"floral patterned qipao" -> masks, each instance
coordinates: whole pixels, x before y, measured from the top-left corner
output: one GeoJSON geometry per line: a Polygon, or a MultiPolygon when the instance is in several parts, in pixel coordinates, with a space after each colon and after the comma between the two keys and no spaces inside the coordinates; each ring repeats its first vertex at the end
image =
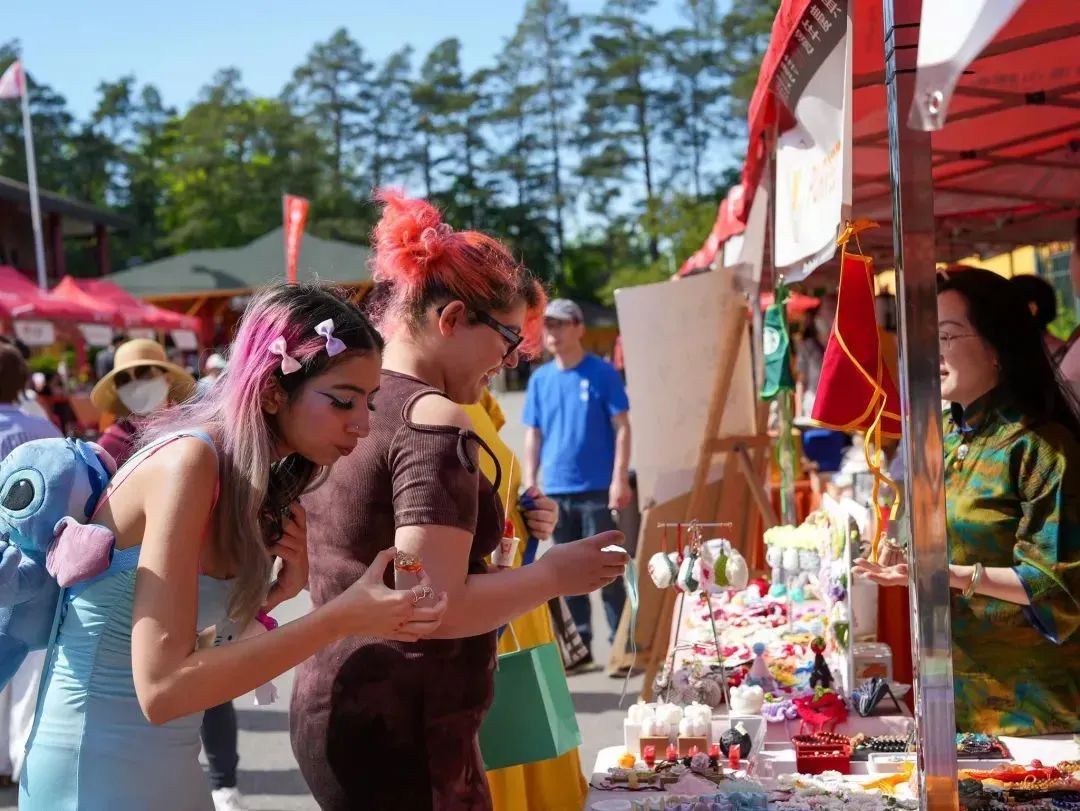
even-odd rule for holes
{"type": "Polygon", "coordinates": [[[1032,605],[1023,606],[979,595],[966,599],[954,591],[951,600],[957,726],[960,731],[1020,735],[1037,735],[1080,731],[1080,529],[1080,442],[1062,424],[1034,421],[1025,417],[997,390],[964,409],[954,404],[945,421],[945,480],[949,553],[953,564],[1014,568],[1029,595],[1032,605]]]}

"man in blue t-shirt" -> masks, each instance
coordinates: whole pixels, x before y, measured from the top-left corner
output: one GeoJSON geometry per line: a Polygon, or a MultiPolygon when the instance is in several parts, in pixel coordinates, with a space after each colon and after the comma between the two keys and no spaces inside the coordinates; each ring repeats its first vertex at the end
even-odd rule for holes
{"type": "MultiPolygon", "coordinates": [[[[544,319],[546,348],[555,359],[539,368],[529,378],[523,419],[527,427],[523,479],[525,487],[537,485],[538,472],[542,471],[544,491],[560,505],[560,519],[552,537],[556,543],[564,543],[616,528],[612,511],[626,507],[633,498],[628,474],[631,442],[628,399],[619,373],[606,361],[584,350],[582,342],[585,329],[583,313],[575,302],[558,298],[548,304],[544,319]]],[[[577,629],[590,654],[580,666],[591,665],[591,609],[588,595],[566,598],[577,629]]],[[[625,591],[621,577],[601,590],[610,636],[613,640],[625,600],[625,591]]]]}

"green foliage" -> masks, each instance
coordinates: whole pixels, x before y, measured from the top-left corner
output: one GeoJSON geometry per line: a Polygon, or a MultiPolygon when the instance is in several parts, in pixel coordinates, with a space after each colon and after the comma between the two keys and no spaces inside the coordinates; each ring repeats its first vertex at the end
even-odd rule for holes
{"type": "MultiPolygon", "coordinates": [[[[447,38],[422,55],[407,46],[375,61],[343,27],[313,45],[277,98],[254,97],[233,67],[220,70],[187,110],[169,108],[156,88],[128,75],[99,82],[96,105],[86,120],[74,121],[61,94],[30,76],[30,98],[41,187],[115,209],[133,224],[109,245],[115,266],[150,260],[175,252],[241,245],[281,225],[281,194],[299,194],[312,199],[311,233],[330,238],[366,243],[378,214],[370,199],[372,188],[396,184],[436,201],[453,227],[483,229],[498,236],[559,294],[609,304],[615,288],[665,278],[708,236],[721,196],[737,178],[746,109],[779,0],[678,0],[679,21],[667,31],[647,22],[657,0],[606,0],[598,15],[583,17],[569,0],[527,0],[520,21],[492,63],[469,73],[459,39],[447,38]]],[[[0,176],[26,178],[19,104],[0,104],[0,176]]],[[[75,273],[93,273],[91,251],[71,245],[68,266],[75,273]]],[[[0,72],[19,54],[19,42],[0,43],[0,72]]]]}
{"type": "Polygon", "coordinates": [[[32,373],[54,374],[58,371],[60,359],[58,356],[51,354],[36,354],[31,356],[27,363],[32,373]]]}
{"type": "Polygon", "coordinates": [[[1072,300],[1067,300],[1060,288],[1056,293],[1057,299],[1057,317],[1048,326],[1048,331],[1056,337],[1062,340],[1068,340],[1073,333],[1080,324],[1072,300]]]}

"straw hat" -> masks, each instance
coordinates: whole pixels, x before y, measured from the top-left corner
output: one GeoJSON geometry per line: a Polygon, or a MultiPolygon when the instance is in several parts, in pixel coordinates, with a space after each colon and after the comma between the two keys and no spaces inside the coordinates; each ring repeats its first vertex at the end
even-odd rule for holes
{"type": "Polygon", "coordinates": [[[125,416],[129,414],[129,409],[123,405],[118,396],[115,378],[118,373],[141,367],[153,366],[164,369],[170,384],[169,401],[174,402],[181,402],[190,397],[195,388],[195,380],[187,371],[168,360],[164,347],[155,341],[147,339],[133,339],[122,344],[116,349],[113,369],[97,383],[91,393],[91,400],[95,407],[104,412],[125,416]]]}

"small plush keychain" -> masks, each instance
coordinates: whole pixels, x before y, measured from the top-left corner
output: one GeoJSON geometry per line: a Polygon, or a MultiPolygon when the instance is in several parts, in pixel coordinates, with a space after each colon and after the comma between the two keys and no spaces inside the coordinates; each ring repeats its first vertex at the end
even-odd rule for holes
{"type": "Polygon", "coordinates": [[[810,687],[815,688],[831,689],[834,679],[823,655],[826,648],[825,640],[821,637],[816,637],[812,640],[811,649],[815,655],[814,663],[809,682],[810,687]]]}
{"type": "Polygon", "coordinates": [[[759,687],[766,692],[776,692],[777,684],[768,667],[765,657],[766,646],[762,642],[758,642],[753,645],[754,660],[747,678],[747,684],[759,687]]]}
{"type": "Polygon", "coordinates": [[[679,572],[679,551],[668,553],[668,544],[667,525],[663,527],[661,542],[662,551],[656,553],[650,558],[647,567],[650,576],[656,586],[661,589],[671,587],[675,582],[679,572]]]}
{"type": "Polygon", "coordinates": [[[699,554],[692,549],[687,552],[680,566],[675,582],[675,588],[690,593],[696,592],[701,584],[701,568],[699,554]]]}
{"type": "Polygon", "coordinates": [[[516,534],[512,520],[508,518],[505,522],[503,535],[497,547],[492,553],[492,563],[500,569],[513,568],[516,556],[516,551],[520,541],[516,534]]]}
{"type": "Polygon", "coordinates": [[[663,589],[674,585],[679,570],[677,553],[658,552],[651,557],[647,567],[651,578],[657,587],[663,589]]]}

